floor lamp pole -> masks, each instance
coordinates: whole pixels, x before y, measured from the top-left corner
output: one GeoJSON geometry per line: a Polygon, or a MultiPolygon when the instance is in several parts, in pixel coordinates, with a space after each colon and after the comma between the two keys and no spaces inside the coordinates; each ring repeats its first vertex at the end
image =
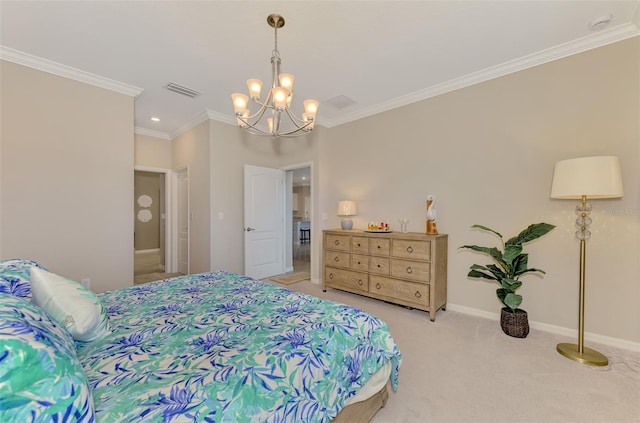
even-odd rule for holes
{"type": "Polygon", "coordinates": [[[586,234],[589,221],[587,216],[589,212],[586,201],[586,196],[582,196],[582,202],[578,209],[581,213],[582,221],[581,227],[577,234],[581,232],[580,239],[580,267],[579,271],[580,279],[579,308],[578,344],[568,343],[561,343],[557,345],[557,351],[564,356],[581,363],[599,366],[604,366],[608,364],[607,357],[595,350],[584,346],[584,320],[585,298],[585,278],[586,256],[586,238],[589,238],[586,234]]]}

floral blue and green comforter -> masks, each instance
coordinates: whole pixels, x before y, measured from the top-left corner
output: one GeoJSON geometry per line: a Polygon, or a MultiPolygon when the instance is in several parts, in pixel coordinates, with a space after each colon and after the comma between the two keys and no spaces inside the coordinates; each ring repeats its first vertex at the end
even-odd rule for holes
{"type": "Polygon", "coordinates": [[[352,307],[323,300],[227,272],[214,272],[181,277],[100,294],[100,298],[108,311],[112,334],[101,340],[77,344],[77,354],[87,376],[93,395],[97,422],[145,421],[262,422],[325,422],[336,416],[346,401],[378,370],[388,361],[392,362],[391,385],[396,390],[401,355],[385,323],[371,315],[352,307]]]}

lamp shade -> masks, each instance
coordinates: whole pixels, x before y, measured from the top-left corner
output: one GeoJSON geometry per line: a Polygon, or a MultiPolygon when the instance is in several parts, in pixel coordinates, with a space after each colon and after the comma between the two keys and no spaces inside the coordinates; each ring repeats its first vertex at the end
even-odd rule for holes
{"type": "Polygon", "coordinates": [[[353,201],[339,201],[338,206],[337,215],[340,216],[352,216],[357,214],[357,210],[356,203],[353,201]]]}
{"type": "Polygon", "coordinates": [[[555,165],[551,190],[551,198],[560,199],[579,199],[583,196],[593,199],[615,198],[622,197],[623,192],[620,163],[618,157],[612,156],[595,156],[558,161],[555,165]]]}

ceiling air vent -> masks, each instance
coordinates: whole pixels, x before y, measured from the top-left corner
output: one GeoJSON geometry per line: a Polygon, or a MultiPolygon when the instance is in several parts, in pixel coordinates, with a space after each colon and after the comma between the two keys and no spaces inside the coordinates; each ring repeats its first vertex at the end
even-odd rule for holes
{"type": "Polygon", "coordinates": [[[328,100],[322,102],[322,106],[328,105],[336,109],[343,109],[352,105],[357,104],[354,100],[344,95],[339,95],[328,100]]]}
{"type": "Polygon", "coordinates": [[[174,83],[170,83],[165,87],[169,90],[189,97],[193,98],[201,94],[200,93],[200,92],[174,83]]]}

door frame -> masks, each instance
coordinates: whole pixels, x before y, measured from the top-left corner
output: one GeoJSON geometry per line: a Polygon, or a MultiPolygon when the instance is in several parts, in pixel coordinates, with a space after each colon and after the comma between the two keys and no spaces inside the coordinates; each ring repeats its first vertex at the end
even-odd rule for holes
{"type": "MultiPolygon", "coordinates": [[[[316,218],[315,220],[315,182],[313,161],[309,161],[296,164],[289,165],[279,168],[285,171],[290,171],[302,168],[309,168],[310,178],[309,184],[310,192],[310,213],[309,218],[311,223],[310,228],[310,235],[311,238],[309,256],[310,256],[310,277],[313,282],[315,258],[315,246],[314,246],[318,239],[317,234],[319,226],[316,218]]],[[[290,200],[292,196],[292,185],[290,190],[286,193],[288,204],[290,204],[290,200]]],[[[291,235],[293,228],[293,222],[291,222],[291,227],[286,228],[284,229],[291,235]]],[[[291,259],[293,264],[293,252],[291,248],[291,259]]],[[[283,253],[287,253],[285,245],[283,253]]]]}
{"type": "Polygon", "coordinates": [[[173,230],[174,223],[173,212],[173,205],[175,202],[172,180],[175,176],[173,170],[169,169],[144,166],[134,166],[134,171],[140,171],[156,173],[161,173],[165,175],[165,210],[163,211],[165,215],[165,244],[164,248],[165,254],[165,272],[172,273],[176,267],[173,264],[173,248],[175,241],[173,230]]]}
{"type": "Polygon", "coordinates": [[[191,266],[190,259],[190,240],[191,220],[190,197],[190,173],[189,166],[185,166],[174,169],[171,171],[172,203],[171,207],[172,211],[171,227],[172,237],[171,251],[172,249],[171,273],[178,272],[179,265],[178,264],[179,225],[178,219],[179,215],[178,211],[179,203],[178,198],[179,194],[178,179],[178,174],[182,172],[186,172],[187,180],[187,213],[188,225],[187,260],[187,274],[189,274],[191,266]]]}

